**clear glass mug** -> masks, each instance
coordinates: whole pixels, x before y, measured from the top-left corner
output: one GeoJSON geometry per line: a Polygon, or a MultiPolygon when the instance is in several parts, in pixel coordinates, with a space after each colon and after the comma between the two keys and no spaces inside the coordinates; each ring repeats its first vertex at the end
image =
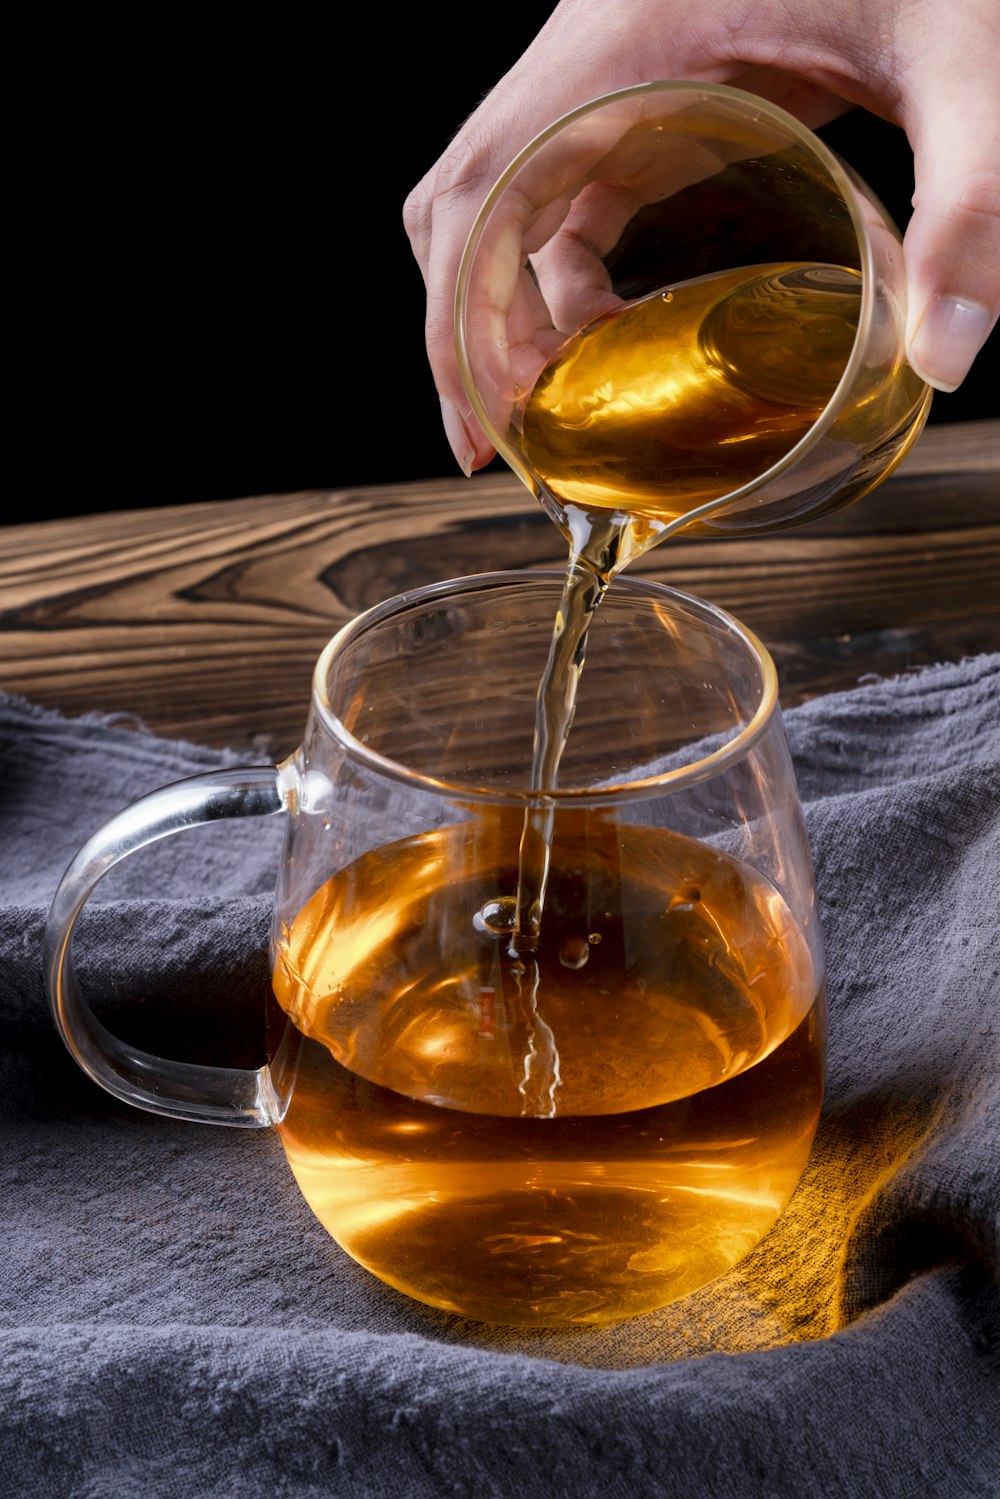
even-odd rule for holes
{"type": "Polygon", "coordinates": [[[713,536],[777,530],[853,502],[892,472],[923,429],[932,393],[905,362],[905,279],[899,231],[869,188],[810,131],[778,106],[729,86],[664,80],[595,98],[553,123],[520,152],[488,194],[470,233],[458,274],[454,319],[458,361],[472,409],[496,449],[574,544],[599,520],[627,531],[616,566],[682,527],[713,536]]]}
{"type": "Polygon", "coordinates": [[[208,772],[154,792],[113,817],[82,848],[57,890],[46,929],[46,973],[56,1022],[71,1053],[95,1081],[126,1102],[176,1118],[277,1129],[300,1189],[335,1241],[382,1280],[423,1302],[477,1319],[544,1326],[609,1321],[662,1306],[726,1271],[768,1231],[800,1179],[819,1116],[825,1059],[824,970],[808,845],[768,652],[739,622],[714,606],[652,582],[620,579],[597,613],[558,790],[528,791],[535,699],[563,581],[560,573],[496,573],[433,585],[379,604],[343,628],[319,657],[303,744],[280,766],[208,772]],[[116,1040],[92,1014],[72,970],[73,925],[98,881],[119,860],[152,841],[198,823],[281,813],[288,820],[273,912],[266,1066],[244,1071],[159,1059],[116,1040]],[[509,940],[523,828],[542,809],[551,821],[550,865],[537,947],[525,958],[509,940]]]}

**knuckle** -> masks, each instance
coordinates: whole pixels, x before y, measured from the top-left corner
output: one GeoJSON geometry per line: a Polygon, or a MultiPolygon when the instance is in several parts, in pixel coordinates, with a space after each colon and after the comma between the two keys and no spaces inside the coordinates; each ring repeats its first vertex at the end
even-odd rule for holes
{"type": "Polygon", "coordinates": [[[939,213],[943,207],[949,217],[967,217],[974,220],[994,220],[1000,218],[1000,172],[990,167],[952,170],[946,179],[941,171],[918,184],[912,200],[914,208],[939,213]]]}
{"type": "Polygon", "coordinates": [[[402,216],[404,227],[411,240],[418,236],[429,219],[433,197],[433,188],[428,174],[410,192],[404,200],[402,216]]]}
{"type": "Polygon", "coordinates": [[[485,194],[492,182],[492,175],[482,148],[472,138],[463,138],[454,140],[439,160],[435,196],[445,205],[485,194]]]}
{"type": "Polygon", "coordinates": [[[964,173],[958,178],[953,187],[953,202],[957,211],[977,219],[1000,220],[1000,174],[995,170],[985,169],[964,173]]]}
{"type": "Polygon", "coordinates": [[[488,134],[469,123],[453,138],[430,170],[410,193],[404,205],[404,221],[419,226],[438,213],[466,212],[471,200],[478,205],[486,196],[508,161],[513,158],[521,143],[516,115],[508,109],[503,117],[494,114],[490,122],[488,134]]]}

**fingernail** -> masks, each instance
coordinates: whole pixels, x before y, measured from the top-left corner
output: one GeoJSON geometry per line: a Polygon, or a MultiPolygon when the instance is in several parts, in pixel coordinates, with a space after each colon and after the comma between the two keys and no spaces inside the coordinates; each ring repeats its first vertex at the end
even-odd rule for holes
{"type": "Polygon", "coordinates": [[[928,384],[941,391],[950,392],[956,389],[968,373],[973,361],[989,334],[993,321],[987,308],[974,301],[955,296],[939,295],[931,300],[910,342],[907,356],[911,367],[928,384]]]}
{"type": "Polygon", "coordinates": [[[471,439],[458,410],[450,403],[442,399],[441,404],[442,419],[445,433],[454,455],[465,477],[471,477],[476,453],[475,445],[471,439]]]}

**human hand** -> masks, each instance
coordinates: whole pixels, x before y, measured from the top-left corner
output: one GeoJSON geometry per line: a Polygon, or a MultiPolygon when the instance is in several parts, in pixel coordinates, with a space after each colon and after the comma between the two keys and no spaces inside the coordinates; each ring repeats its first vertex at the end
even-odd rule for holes
{"type": "Polygon", "coordinates": [[[697,0],[562,0],[534,41],[476,111],[406,202],[404,221],[427,288],[427,348],[451,447],[466,474],[490,461],[494,450],[472,414],[455,359],[453,328],[454,285],[466,237],[482,201],[509,161],[544,127],[586,98],[661,77],[727,83],[769,98],[814,129],[858,103],[904,128],[914,151],[916,180],[913,215],[904,240],[908,293],[907,349],[911,364],[932,386],[951,391],[964,377],[1000,311],[1000,193],[996,163],[1000,153],[1000,113],[996,106],[1000,9],[995,0],[960,0],[945,13],[931,0],[814,0],[796,9],[793,24],[781,0],[765,0],[753,8],[728,0],[707,9],[697,0]]]}

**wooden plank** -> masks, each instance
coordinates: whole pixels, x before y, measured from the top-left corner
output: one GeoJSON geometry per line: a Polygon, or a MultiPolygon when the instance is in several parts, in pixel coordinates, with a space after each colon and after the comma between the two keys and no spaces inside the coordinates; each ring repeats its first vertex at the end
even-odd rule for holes
{"type": "MultiPolygon", "coordinates": [[[[132,714],[156,732],[282,756],[294,748],[304,724],[313,662],[329,635],[355,613],[393,593],[451,576],[516,567],[562,566],[565,543],[532,496],[505,470],[475,477],[117,512],[3,528],[0,562],[0,685],[68,713],[98,710],[132,714]]],[[[928,428],[900,470],[879,489],[846,511],[777,535],[736,540],[675,539],[635,562],[635,574],[665,580],[729,608],[764,639],[778,661],[785,705],[852,685],[865,673],[887,674],[1000,646],[1000,420],[928,428]]]]}

